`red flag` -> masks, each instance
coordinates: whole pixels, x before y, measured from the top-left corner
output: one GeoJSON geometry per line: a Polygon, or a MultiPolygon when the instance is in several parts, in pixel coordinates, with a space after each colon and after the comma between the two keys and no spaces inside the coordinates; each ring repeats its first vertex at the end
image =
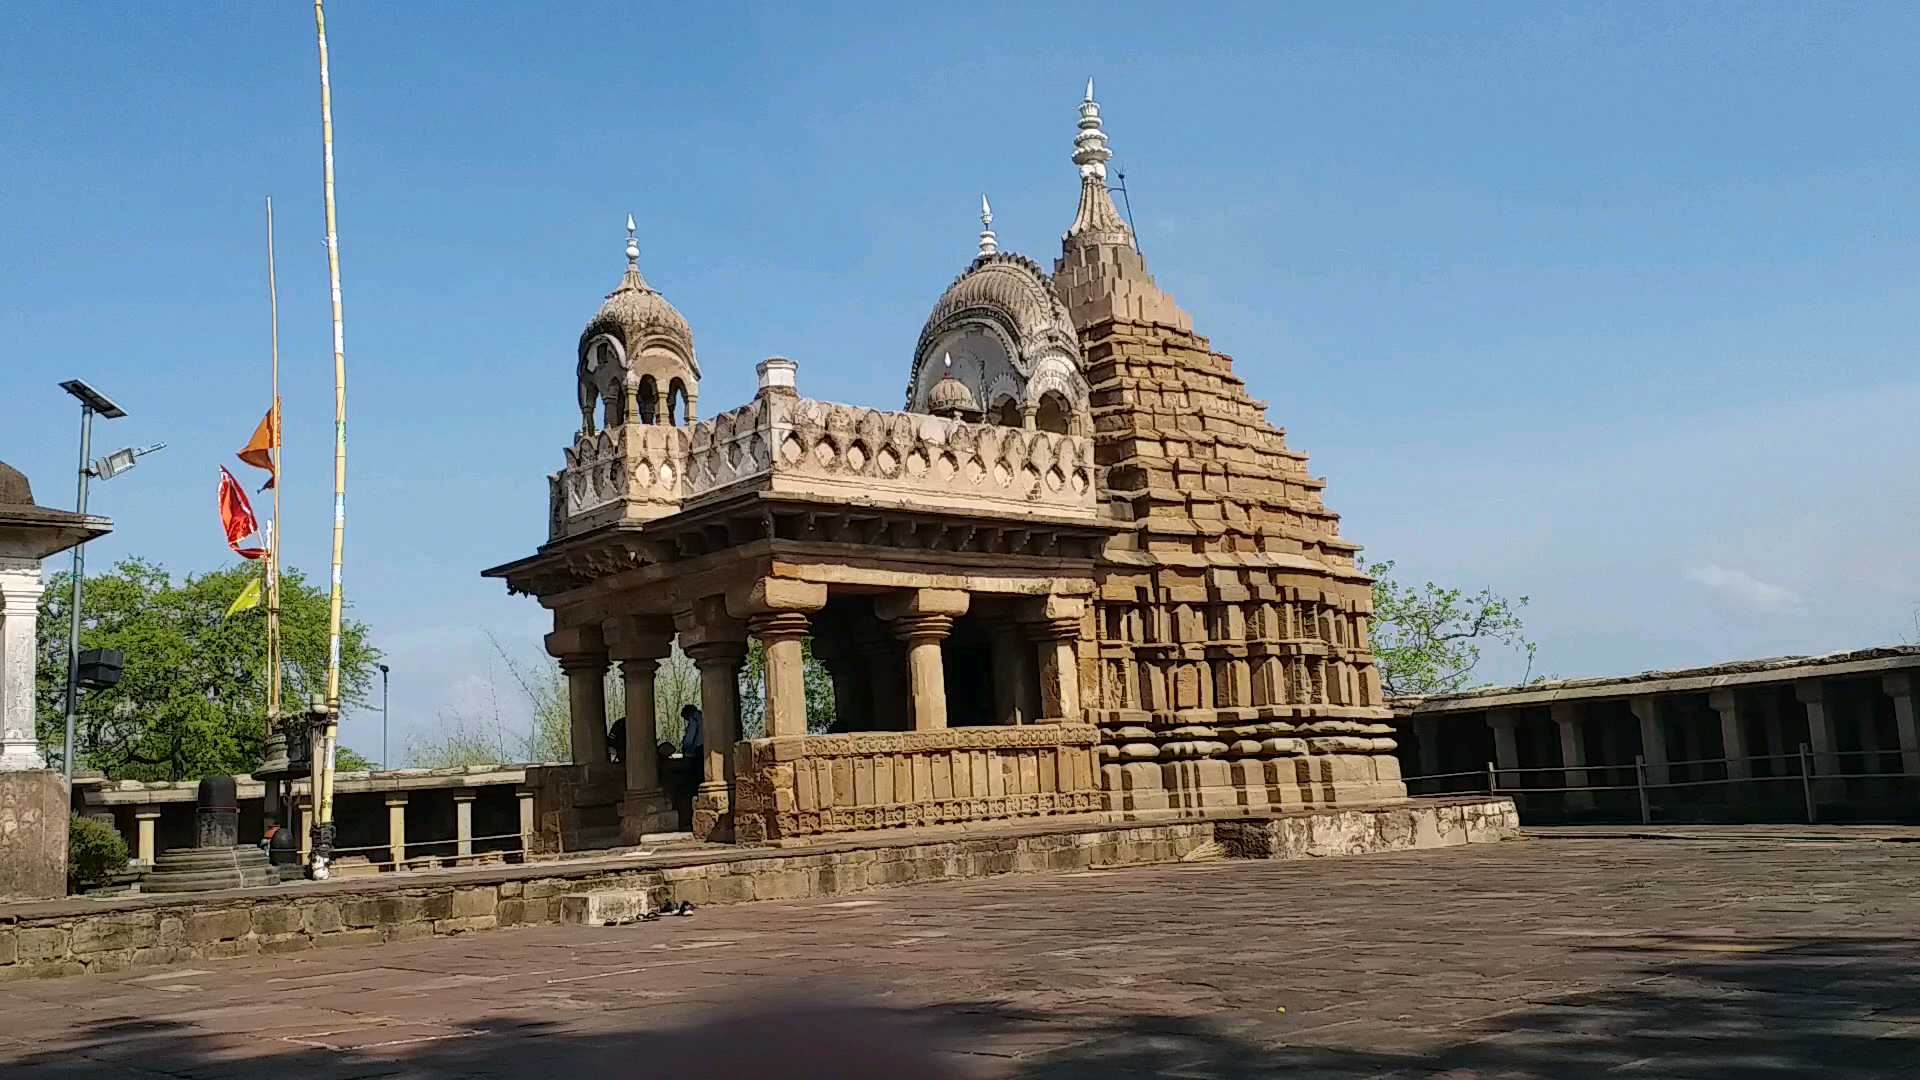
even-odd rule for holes
{"type": "Polygon", "coordinates": [[[222,523],[230,547],[243,558],[258,559],[267,555],[266,549],[257,547],[242,547],[240,541],[258,532],[258,524],[244,489],[225,467],[221,466],[218,499],[222,523]]]}

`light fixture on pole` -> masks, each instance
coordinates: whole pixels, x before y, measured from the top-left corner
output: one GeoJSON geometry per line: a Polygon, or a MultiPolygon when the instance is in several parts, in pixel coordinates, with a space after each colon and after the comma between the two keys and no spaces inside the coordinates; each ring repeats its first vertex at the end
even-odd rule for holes
{"type": "MultiPolygon", "coordinates": [[[[124,448],[93,462],[89,461],[92,418],[96,414],[108,419],[122,418],[127,415],[124,409],[82,380],[75,379],[62,382],[60,387],[82,403],[82,413],[76,514],[86,514],[89,477],[108,479],[132,468],[138,458],[165,447],[163,442],[144,448],[124,448]]],[[[75,732],[81,661],[80,638],[82,610],[84,542],[74,547],[70,602],[70,616],[67,683],[65,699],[65,731],[63,747],[63,774],[69,789],[72,783],[75,755],[75,732]]]]}
{"type": "Polygon", "coordinates": [[[388,756],[388,688],[389,666],[383,663],[376,665],[382,676],[382,737],[380,765],[384,769],[390,770],[393,766],[388,756]]]}

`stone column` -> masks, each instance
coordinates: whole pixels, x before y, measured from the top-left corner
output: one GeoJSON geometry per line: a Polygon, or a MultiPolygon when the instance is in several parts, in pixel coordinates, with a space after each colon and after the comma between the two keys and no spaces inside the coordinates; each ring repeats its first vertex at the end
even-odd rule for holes
{"type": "MultiPolygon", "coordinates": [[[[1824,684],[1817,680],[1807,680],[1794,683],[1795,696],[1804,708],[1808,731],[1808,746],[1812,756],[1812,769],[1815,776],[1832,777],[1841,772],[1839,759],[1834,756],[1837,750],[1831,715],[1827,707],[1824,684]]],[[[1841,781],[1823,778],[1814,784],[1817,799],[1824,801],[1837,801],[1844,795],[1841,781]]]]}
{"type": "Polygon", "coordinates": [[[1416,717],[1413,721],[1420,771],[1423,776],[1437,775],[1443,771],[1440,749],[1440,721],[1433,717],[1416,717]]]}
{"type": "Polygon", "coordinates": [[[312,821],[313,805],[313,797],[310,789],[296,797],[290,827],[294,827],[300,839],[300,860],[303,865],[311,864],[312,835],[308,824],[312,821]]]}
{"type": "Polygon", "coordinates": [[[472,811],[477,792],[471,789],[457,789],[452,795],[456,816],[456,853],[458,857],[464,858],[473,855],[473,828],[472,811]]]}
{"type": "Polygon", "coordinates": [[[609,660],[603,637],[598,626],[583,626],[554,631],[545,638],[548,653],[558,658],[568,681],[571,760],[575,765],[607,763],[607,727],[604,682],[609,660]]]}
{"type": "Polygon", "coordinates": [[[1642,753],[1646,768],[1646,782],[1650,784],[1667,784],[1670,778],[1666,748],[1666,731],[1663,714],[1658,698],[1649,695],[1630,698],[1629,706],[1638,723],[1641,735],[1642,753]]]}
{"type": "Polygon", "coordinates": [[[942,644],[951,630],[954,619],[968,611],[969,597],[964,591],[921,589],[909,592],[889,594],[878,599],[875,605],[876,613],[892,624],[893,632],[907,644],[910,711],[914,730],[924,731],[944,729],[947,725],[947,705],[945,692],[942,644]]]}
{"type": "Polygon", "coordinates": [[[35,723],[36,680],[36,631],[38,604],[43,593],[38,559],[0,558],[0,771],[39,770],[48,767],[38,745],[35,723]]]}
{"type": "MultiPolygon", "coordinates": [[[[1516,770],[1519,766],[1517,739],[1515,728],[1516,714],[1511,710],[1488,710],[1486,721],[1492,732],[1495,752],[1495,764],[1499,770],[1516,770]]],[[[1520,774],[1516,772],[1500,771],[1495,782],[1500,789],[1509,791],[1519,788],[1521,781],[1520,774]]]]}
{"type": "Polygon", "coordinates": [[[1916,691],[1920,684],[1920,677],[1913,672],[1902,672],[1882,676],[1882,689],[1891,699],[1894,709],[1902,763],[1902,772],[1908,776],[1920,776],[1920,720],[1916,719],[1916,691]]]}
{"type": "Polygon", "coordinates": [[[406,810],[409,800],[408,793],[403,791],[387,792],[384,801],[388,814],[388,837],[389,855],[395,870],[405,869],[407,860],[406,847],[406,810]]]}
{"type": "Polygon", "coordinates": [[[745,629],[711,599],[703,601],[694,611],[678,617],[682,647],[699,669],[702,722],[701,781],[694,799],[692,830],[696,839],[729,842],[733,837],[732,814],[733,749],[738,733],[738,671],[745,654],[745,629]]]}
{"type": "Polygon", "coordinates": [[[678,820],[660,782],[655,685],[659,661],[671,654],[672,624],[664,620],[624,617],[608,621],[603,627],[610,657],[620,662],[625,704],[625,740],[621,750],[626,789],[620,805],[622,844],[640,844],[644,835],[677,830],[678,820]]]}
{"type": "Polygon", "coordinates": [[[804,676],[803,644],[810,631],[810,617],[800,612],[779,612],[754,616],[748,623],[749,632],[762,642],[764,649],[764,703],[767,737],[804,736],[807,732],[807,717],[804,676]]]}
{"type": "Polygon", "coordinates": [[[157,855],[156,834],[156,824],[162,812],[156,807],[141,807],[135,811],[134,816],[136,822],[137,838],[136,855],[140,862],[151,867],[157,855]]]}
{"type": "Polygon", "coordinates": [[[1737,692],[1730,690],[1719,690],[1709,694],[1709,703],[1719,718],[1723,751],[1723,756],[1727,758],[1727,777],[1734,782],[1728,785],[1730,797],[1737,800],[1751,795],[1750,785],[1736,782],[1752,778],[1751,756],[1745,729],[1745,716],[1741,709],[1737,692]]]}
{"type": "MultiPolygon", "coordinates": [[[[1582,723],[1577,704],[1570,702],[1554,702],[1550,707],[1551,716],[1557,728],[1562,760],[1563,787],[1583,787],[1589,783],[1582,723]]],[[[1568,810],[1587,810],[1595,807],[1594,793],[1590,791],[1569,791],[1564,793],[1564,804],[1568,810]]]]}
{"type": "Polygon", "coordinates": [[[534,791],[525,787],[521,787],[516,790],[519,814],[519,826],[523,856],[532,852],[536,830],[535,807],[536,795],[534,791]]]}
{"type": "MultiPolygon", "coordinates": [[[[1039,689],[1039,718],[1041,722],[1078,724],[1085,722],[1081,706],[1078,642],[1086,603],[1082,598],[1050,596],[1026,602],[1021,611],[1029,635],[1037,644],[1037,665],[1039,689]]],[[[1210,679],[1203,676],[1199,681],[1204,692],[1211,693],[1210,679]]]]}
{"type": "Polygon", "coordinates": [[[995,623],[992,629],[991,654],[995,714],[1001,724],[1012,726],[1029,722],[1027,702],[1033,691],[1027,651],[1024,646],[1018,624],[1003,621],[995,623]]]}

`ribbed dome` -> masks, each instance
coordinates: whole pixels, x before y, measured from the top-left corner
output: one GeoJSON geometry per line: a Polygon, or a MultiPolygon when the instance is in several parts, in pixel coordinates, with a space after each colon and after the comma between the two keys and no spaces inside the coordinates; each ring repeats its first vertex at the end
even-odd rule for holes
{"type": "Polygon", "coordinates": [[[972,414],[978,412],[973,392],[949,372],[933,386],[928,395],[928,410],[936,414],[955,412],[972,414]]]}
{"type": "Polygon", "coordinates": [[[595,316],[589,321],[580,338],[580,351],[584,351],[593,339],[603,334],[609,334],[617,338],[629,356],[638,356],[647,344],[664,344],[685,359],[696,378],[701,374],[694,352],[692,331],[687,321],[665,297],[649,286],[636,267],[630,265],[615,290],[608,294],[595,316]]]}
{"type": "Polygon", "coordinates": [[[981,255],[942,295],[925,322],[915,354],[923,357],[934,337],[955,317],[975,312],[989,313],[1012,325],[1006,327],[1028,361],[1045,343],[1062,346],[1077,355],[1077,340],[1067,309],[1056,296],[1042,267],[1027,257],[1012,253],[981,255]]]}

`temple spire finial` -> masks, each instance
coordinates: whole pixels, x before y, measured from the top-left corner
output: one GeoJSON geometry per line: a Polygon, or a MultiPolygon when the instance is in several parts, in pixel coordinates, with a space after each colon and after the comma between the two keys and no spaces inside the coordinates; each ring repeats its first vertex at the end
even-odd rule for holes
{"type": "Polygon", "coordinates": [[[637,240],[637,231],[634,217],[630,212],[626,218],[626,241],[625,252],[628,262],[629,269],[637,270],[637,262],[639,251],[637,240]]]}
{"type": "Polygon", "coordinates": [[[1067,248],[1098,244],[1132,247],[1132,234],[1114,206],[1106,184],[1106,164],[1112,156],[1103,127],[1099,105],[1093,95],[1093,80],[1090,76],[1085,96],[1079,107],[1078,131],[1075,137],[1072,158],[1081,175],[1082,187],[1078,210],[1074,222],[1062,239],[1067,248]]]}
{"type": "Polygon", "coordinates": [[[992,230],[993,215],[987,196],[983,193],[981,199],[981,219],[983,228],[979,236],[979,257],[986,257],[997,253],[997,236],[992,230]]]}

